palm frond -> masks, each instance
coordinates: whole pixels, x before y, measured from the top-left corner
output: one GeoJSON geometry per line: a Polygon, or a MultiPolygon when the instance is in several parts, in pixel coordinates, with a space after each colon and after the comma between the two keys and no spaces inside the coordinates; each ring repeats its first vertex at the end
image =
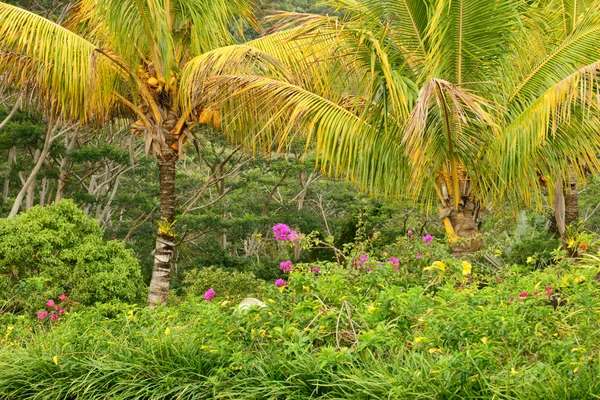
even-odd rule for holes
{"type": "Polygon", "coordinates": [[[262,76],[216,76],[211,82],[216,92],[222,95],[221,109],[223,117],[223,128],[226,134],[234,143],[241,144],[254,151],[285,151],[293,139],[306,141],[307,151],[314,147],[317,165],[325,173],[335,177],[344,176],[360,188],[373,194],[391,197],[407,197],[409,177],[407,161],[398,130],[381,131],[355,113],[299,86],[262,76]]]}
{"type": "Polygon", "coordinates": [[[0,75],[4,76],[3,82],[19,86],[35,87],[40,103],[46,104],[47,108],[74,120],[82,121],[97,118],[104,118],[114,105],[113,88],[117,87],[121,78],[119,68],[99,51],[97,47],[83,38],[52,22],[27,11],[4,3],[0,3],[0,51],[3,55],[3,61],[0,65],[0,75]]]}

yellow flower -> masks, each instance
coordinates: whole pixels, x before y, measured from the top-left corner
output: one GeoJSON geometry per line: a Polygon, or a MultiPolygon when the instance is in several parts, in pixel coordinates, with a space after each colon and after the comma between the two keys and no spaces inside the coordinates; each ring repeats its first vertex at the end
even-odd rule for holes
{"type": "Polygon", "coordinates": [[[134,311],[132,310],[131,309],[128,313],[128,317],[126,317],[130,320],[132,320],[134,316],[134,311]]]}
{"type": "Polygon", "coordinates": [[[169,327],[167,327],[164,332],[165,335],[169,335],[171,331],[169,327]]]}
{"type": "Polygon", "coordinates": [[[481,341],[483,344],[487,344],[488,342],[488,341],[487,337],[483,337],[482,339],[481,337],[481,341]]]}
{"type": "Polygon", "coordinates": [[[310,287],[308,286],[303,286],[303,288],[306,292],[310,292],[310,287]]]}
{"type": "Polygon", "coordinates": [[[443,351],[443,348],[439,347],[441,348],[431,348],[427,351],[431,354],[440,353],[443,351]]]}
{"type": "Polygon", "coordinates": [[[472,271],[472,267],[470,263],[466,261],[462,261],[462,274],[465,275],[470,275],[472,271]]]}
{"type": "Polygon", "coordinates": [[[512,369],[511,367],[511,375],[516,375],[519,373],[515,370],[514,366],[512,369]]]}
{"type": "Polygon", "coordinates": [[[530,256],[530,257],[527,258],[526,263],[529,264],[534,264],[535,262],[534,258],[530,256]]]}
{"type": "Polygon", "coordinates": [[[367,310],[369,311],[367,312],[372,312],[377,310],[378,308],[373,306],[369,306],[367,310]]]}
{"type": "Polygon", "coordinates": [[[427,338],[425,337],[415,337],[414,341],[417,343],[427,342],[427,338]]]}
{"type": "Polygon", "coordinates": [[[56,354],[52,359],[55,365],[58,365],[58,357],[56,354]]]}

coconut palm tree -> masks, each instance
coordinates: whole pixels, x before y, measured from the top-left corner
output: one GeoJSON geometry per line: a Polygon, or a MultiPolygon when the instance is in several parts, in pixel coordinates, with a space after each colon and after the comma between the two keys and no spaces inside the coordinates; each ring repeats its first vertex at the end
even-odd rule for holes
{"type": "Polygon", "coordinates": [[[131,119],[131,132],[145,137],[146,152],[153,154],[158,163],[160,195],[160,222],[156,242],[153,271],[148,302],[152,305],[167,298],[170,273],[174,250],[175,188],[176,161],[182,156],[183,142],[196,140],[191,131],[192,124],[209,122],[220,127],[220,116],[210,109],[210,96],[204,93],[203,100],[189,107],[190,101],[181,90],[189,86],[201,87],[200,81],[214,74],[265,73],[283,80],[286,71],[267,55],[254,48],[246,46],[228,46],[235,43],[233,32],[255,22],[251,2],[242,0],[84,0],[77,5],[65,26],[61,26],[32,13],[8,4],[0,3],[0,87],[20,90],[44,110],[62,119],[87,124],[100,124],[131,119]]]}
{"type": "MultiPolygon", "coordinates": [[[[323,53],[318,48],[313,51],[320,63],[334,62],[343,66],[330,75],[320,74],[323,83],[312,88],[263,76],[217,77],[213,80],[214,87],[227,83],[236,94],[223,97],[222,110],[241,126],[254,127],[260,134],[254,141],[278,142],[281,148],[300,135],[308,142],[314,142],[321,168],[333,175],[344,175],[366,191],[389,197],[409,197],[437,205],[450,239],[471,239],[453,247],[457,256],[479,248],[478,217],[482,204],[508,197],[529,202],[540,197],[540,177],[563,177],[564,181],[572,174],[582,182],[585,170],[597,170],[599,165],[600,131],[594,128],[598,119],[598,73],[600,57],[600,0],[588,1],[585,9],[575,17],[562,17],[573,27],[555,35],[537,2],[489,0],[330,0],[330,4],[342,12],[343,18],[288,14],[275,17],[282,29],[293,27],[293,37],[303,38],[308,48],[325,36],[334,43],[323,53]],[[250,126],[250,120],[263,122],[250,126]]],[[[261,43],[256,46],[289,64],[289,57],[278,48],[268,49],[261,43]]],[[[241,142],[254,133],[247,129],[232,138],[241,142]]]]}

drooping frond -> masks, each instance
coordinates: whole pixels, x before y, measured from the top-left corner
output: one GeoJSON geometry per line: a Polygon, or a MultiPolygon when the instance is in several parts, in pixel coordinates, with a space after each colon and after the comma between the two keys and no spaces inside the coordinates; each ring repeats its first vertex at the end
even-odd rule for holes
{"type": "Polygon", "coordinates": [[[1,84],[10,84],[35,90],[40,103],[45,104],[48,109],[74,120],[82,121],[105,117],[114,105],[113,89],[118,86],[121,78],[119,68],[94,45],[81,37],[54,23],[27,11],[4,3],[0,3],[0,51],[3,61],[0,65],[1,84]]]}
{"type": "Polygon", "coordinates": [[[180,82],[179,103],[181,108],[187,110],[197,107],[208,100],[210,102],[210,97],[206,92],[205,86],[210,78],[220,75],[264,75],[293,82],[294,78],[285,65],[270,55],[255,48],[245,45],[236,45],[219,48],[196,57],[188,62],[183,68],[180,82]]]}
{"type": "MultiPolygon", "coordinates": [[[[596,4],[595,9],[589,9],[581,22],[572,33],[554,47],[551,52],[541,59],[535,60],[535,63],[530,63],[530,69],[522,71],[516,70],[518,75],[506,75],[505,78],[513,84],[514,89],[508,95],[506,105],[513,118],[519,114],[533,102],[537,100],[540,96],[544,96],[547,90],[577,72],[583,67],[591,64],[600,59],[600,48],[598,44],[600,40],[600,4],[596,4]]],[[[527,48],[521,48],[519,57],[532,59],[534,55],[538,54],[527,48]]]]}
{"type": "Polygon", "coordinates": [[[507,186],[513,187],[521,193],[526,193],[534,180],[532,171],[537,168],[548,174],[562,175],[569,163],[585,160],[585,164],[596,165],[600,139],[597,134],[598,124],[590,122],[597,120],[596,116],[600,109],[600,101],[598,101],[600,60],[577,70],[547,89],[541,96],[524,108],[508,122],[496,151],[504,155],[499,169],[507,186]]]}
{"type": "MultiPolygon", "coordinates": [[[[470,180],[477,181],[477,171],[484,167],[482,153],[499,133],[494,118],[493,106],[488,101],[472,92],[443,80],[434,79],[423,86],[418,100],[406,125],[403,140],[412,165],[413,174],[411,184],[415,191],[419,191],[431,177],[431,173],[437,173],[447,167],[451,172],[453,192],[458,194],[458,168],[466,168],[470,180]]],[[[459,196],[455,196],[455,202],[459,201],[459,196]]],[[[484,182],[474,182],[479,185],[484,182]]]]}
{"type": "Polygon", "coordinates": [[[359,116],[360,110],[347,109],[299,86],[262,76],[217,76],[210,82],[222,98],[221,109],[223,117],[223,129],[231,140],[255,151],[285,150],[292,140],[302,140],[316,152],[317,165],[326,173],[333,176],[344,176],[363,190],[376,194],[397,198],[407,196],[408,174],[407,162],[398,130],[383,132],[359,116]]]}

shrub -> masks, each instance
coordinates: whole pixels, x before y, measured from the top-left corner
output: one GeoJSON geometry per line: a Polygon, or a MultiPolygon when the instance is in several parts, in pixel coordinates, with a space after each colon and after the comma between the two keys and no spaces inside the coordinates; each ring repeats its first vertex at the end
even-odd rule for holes
{"type": "Polygon", "coordinates": [[[63,200],[57,204],[46,207],[36,207],[11,219],[0,219],[0,286],[4,289],[0,295],[0,301],[6,303],[4,308],[15,311],[26,310],[31,312],[43,305],[47,299],[62,294],[68,294],[75,300],[83,304],[116,300],[135,302],[142,300],[145,291],[141,277],[139,264],[131,250],[126,249],[123,243],[118,241],[104,241],[102,230],[96,221],[88,218],[70,200],[63,200]]]}

